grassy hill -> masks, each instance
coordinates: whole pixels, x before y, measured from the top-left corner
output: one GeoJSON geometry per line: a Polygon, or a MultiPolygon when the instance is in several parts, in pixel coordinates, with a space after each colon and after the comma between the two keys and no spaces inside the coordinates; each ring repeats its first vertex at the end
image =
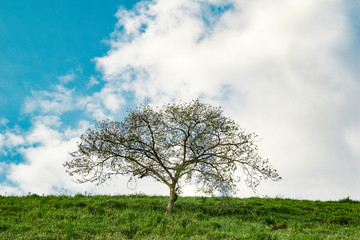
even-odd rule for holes
{"type": "Polygon", "coordinates": [[[64,196],[44,196],[30,195],[23,197],[6,197],[0,196],[0,239],[265,239],[352,239],[360,239],[360,202],[353,201],[348,198],[338,201],[327,202],[281,199],[253,198],[241,199],[235,198],[207,197],[180,197],[175,204],[174,212],[167,217],[164,212],[168,197],[150,196],[90,196],[78,195],[74,197],[64,196]]]}

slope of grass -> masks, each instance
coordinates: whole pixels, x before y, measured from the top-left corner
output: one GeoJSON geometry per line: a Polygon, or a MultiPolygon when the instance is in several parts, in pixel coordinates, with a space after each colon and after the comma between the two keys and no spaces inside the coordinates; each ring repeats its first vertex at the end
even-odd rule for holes
{"type": "Polygon", "coordinates": [[[0,239],[165,239],[310,239],[360,239],[360,202],[345,199],[335,202],[305,201],[285,199],[273,199],[251,198],[245,199],[213,197],[180,197],[175,205],[174,212],[167,217],[164,213],[164,209],[167,203],[168,197],[150,196],[90,196],[78,195],[74,197],[64,196],[43,196],[31,195],[24,197],[0,197],[0,239]]]}

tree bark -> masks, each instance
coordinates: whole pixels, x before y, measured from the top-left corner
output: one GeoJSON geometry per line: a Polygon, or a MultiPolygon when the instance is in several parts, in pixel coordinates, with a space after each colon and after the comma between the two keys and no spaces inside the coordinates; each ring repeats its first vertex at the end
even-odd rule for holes
{"type": "Polygon", "coordinates": [[[170,188],[170,196],[168,204],[166,208],[166,214],[170,214],[171,213],[174,206],[175,201],[177,200],[178,196],[174,189],[172,188],[170,188]]]}

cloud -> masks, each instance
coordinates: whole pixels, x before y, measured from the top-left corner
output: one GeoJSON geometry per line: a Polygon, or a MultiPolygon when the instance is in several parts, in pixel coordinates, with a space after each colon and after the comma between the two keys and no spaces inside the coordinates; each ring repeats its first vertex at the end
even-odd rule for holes
{"type": "Polygon", "coordinates": [[[0,195],[7,196],[19,196],[24,194],[23,192],[16,187],[12,186],[4,185],[0,185],[0,195]]]}
{"type": "Polygon", "coordinates": [[[77,89],[69,89],[60,84],[55,86],[55,90],[51,91],[44,90],[38,91],[32,91],[32,95],[26,98],[23,108],[24,113],[33,115],[34,119],[38,120],[39,116],[46,117],[41,120],[51,121],[55,124],[60,125],[60,120],[58,117],[67,112],[78,110],[86,112],[89,116],[98,120],[106,118],[112,118],[120,113],[121,108],[125,103],[125,98],[124,100],[122,89],[113,84],[109,84],[101,89],[99,92],[94,92],[90,95],[82,95],[75,90],[77,89]]]}
{"type": "Polygon", "coordinates": [[[61,83],[66,84],[75,80],[76,76],[75,73],[71,73],[67,74],[63,76],[59,76],[58,78],[61,83]]]}
{"type": "Polygon", "coordinates": [[[1,118],[0,121],[0,125],[2,126],[6,126],[9,122],[9,120],[4,118],[1,118]]]}
{"type": "Polygon", "coordinates": [[[29,192],[41,194],[42,193],[57,193],[58,189],[57,186],[67,187],[69,191],[73,190],[71,182],[69,178],[66,174],[62,165],[65,160],[69,158],[69,151],[76,146],[76,139],[61,139],[61,134],[40,124],[32,131],[28,137],[28,141],[33,144],[35,143],[40,144],[33,147],[23,148],[21,152],[25,159],[25,163],[15,164],[11,164],[9,172],[8,179],[16,184],[19,188],[29,192]]]}
{"type": "Polygon", "coordinates": [[[100,83],[97,79],[96,77],[92,76],[91,75],[88,85],[88,87],[91,87],[96,85],[100,83]]]}
{"type": "MultiPolygon", "coordinates": [[[[360,199],[360,191],[354,182],[360,182],[360,172],[358,144],[360,113],[354,110],[360,108],[358,70],[351,54],[355,40],[354,26],[343,1],[284,1],[246,0],[242,1],[194,0],[172,1],[159,0],[139,2],[133,10],[120,9],[116,15],[118,22],[109,42],[111,49],[105,56],[95,58],[97,69],[102,72],[104,84],[100,90],[89,95],[81,95],[75,90],[63,86],[74,78],[71,74],[59,77],[60,82],[53,91],[33,91],[24,104],[24,112],[33,115],[33,127],[21,135],[18,131],[9,130],[0,136],[0,147],[7,145],[17,149],[25,159],[23,163],[6,165],[7,178],[19,187],[3,186],[0,190],[16,193],[57,193],[63,189],[70,192],[131,193],[126,187],[127,177],[119,177],[102,188],[96,188],[92,185],[75,185],[65,173],[61,163],[70,157],[68,153],[75,149],[78,137],[90,124],[84,120],[74,127],[64,128],[61,117],[63,113],[75,110],[83,110],[88,116],[99,120],[105,118],[119,119],[129,101],[125,94],[133,93],[135,105],[149,97],[155,105],[168,101],[187,100],[198,98],[215,105],[221,105],[227,115],[233,118],[244,128],[258,133],[260,153],[278,168],[283,178],[282,182],[265,182],[259,187],[258,195],[278,196],[326,200],[349,197],[360,199]]],[[[167,188],[148,179],[137,183],[137,190],[149,194],[167,194],[167,188]]],[[[238,196],[251,196],[249,190],[242,188],[238,196]]],[[[93,86],[99,82],[95,77],[91,77],[87,86],[93,86]]],[[[188,195],[194,194],[193,187],[187,187],[183,192],[188,195]]]]}
{"type": "Polygon", "coordinates": [[[125,104],[125,99],[122,92],[120,88],[115,87],[110,84],[104,87],[98,92],[96,92],[89,96],[85,96],[79,97],[77,99],[78,106],[81,106],[90,117],[97,120],[107,119],[105,118],[113,119],[121,113],[122,108],[125,104]]]}
{"type": "Polygon", "coordinates": [[[49,115],[37,115],[32,118],[32,124],[36,126],[39,125],[45,126],[47,127],[51,127],[55,129],[57,129],[61,127],[62,123],[61,119],[59,116],[49,115]]]}
{"type": "Polygon", "coordinates": [[[155,103],[180,99],[187,100],[200,97],[206,101],[223,106],[225,112],[247,129],[257,132],[263,140],[259,144],[263,155],[270,158],[272,163],[279,169],[284,179],[281,183],[266,183],[260,189],[262,194],[284,194],[288,196],[318,199],[336,199],[349,195],[360,199],[360,191],[350,183],[359,182],[359,157],[351,154],[355,141],[350,129],[360,118],[352,109],[359,109],[359,83],[356,79],[356,69],[351,68],[351,60],[344,53],[349,51],[353,40],[353,29],[346,11],[346,7],[342,1],[319,1],[283,2],[258,0],[248,1],[227,1],[228,9],[219,1],[159,1],[143,2],[131,11],[122,9],[115,15],[119,18],[116,30],[112,33],[111,49],[105,57],[96,58],[97,68],[102,71],[105,81],[122,89],[134,92],[137,99],[151,98],[155,103]],[[210,25],[205,19],[216,19],[210,25]],[[225,9],[219,12],[209,10],[221,8],[225,9]]]}
{"type": "Polygon", "coordinates": [[[71,181],[67,175],[62,165],[64,161],[70,157],[69,153],[76,147],[76,142],[80,133],[88,124],[81,122],[76,130],[70,129],[64,132],[55,130],[53,124],[46,124],[50,122],[42,117],[40,121],[34,121],[34,125],[29,131],[22,134],[24,136],[20,139],[13,134],[6,134],[9,136],[6,140],[6,144],[12,144],[13,148],[17,147],[17,152],[23,156],[24,161],[20,163],[1,163],[1,167],[6,173],[6,184],[3,183],[0,189],[0,194],[16,195],[27,194],[28,192],[40,194],[49,194],[70,193],[83,190],[85,186],[79,186],[71,181]]]}
{"type": "MultiPolygon", "coordinates": [[[[349,148],[350,148],[352,154],[356,156],[356,157],[360,157],[360,150],[359,146],[360,140],[360,125],[357,126],[352,128],[345,131],[344,136],[349,148]]],[[[358,165],[360,164],[359,162],[358,165]]]]}
{"type": "Polygon", "coordinates": [[[8,153],[12,153],[14,148],[18,147],[24,144],[25,140],[23,136],[17,131],[11,131],[7,130],[3,133],[5,134],[0,134],[0,154],[7,155],[8,153]]]}
{"type": "Polygon", "coordinates": [[[5,135],[6,139],[6,143],[5,145],[9,147],[15,147],[24,143],[24,140],[22,136],[21,135],[17,135],[13,133],[9,132],[8,131],[5,135]]]}
{"type": "Polygon", "coordinates": [[[70,111],[74,109],[76,105],[74,101],[73,95],[74,89],[68,89],[61,85],[57,85],[54,91],[32,91],[32,95],[26,98],[23,111],[26,113],[49,114],[60,115],[65,112],[70,111]]]}
{"type": "Polygon", "coordinates": [[[0,149],[4,146],[5,138],[6,137],[2,134],[0,134],[0,149]]]}
{"type": "Polygon", "coordinates": [[[85,121],[80,121],[78,126],[74,128],[69,128],[65,131],[59,131],[46,125],[40,121],[35,123],[32,129],[25,134],[26,142],[17,150],[22,154],[24,161],[20,163],[4,163],[0,162],[0,174],[6,174],[7,178],[0,186],[0,195],[22,195],[30,193],[40,194],[73,194],[77,193],[104,194],[119,194],[117,193],[126,194],[142,193],[151,194],[164,194],[164,190],[165,186],[160,186],[150,179],[144,180],[139,180],[136,184],[132,184],[132,189],[127,186],[128,177],[124,176],[116,177],[112,181],[101,186],[96,186],[93,184],[78,184],[72,181],[77,179],[69,177],[65,170],[63,163],[71,158],[69,153],[75,150],[79,140],[79,136],[89,127],[89,123],[85,121]]]}

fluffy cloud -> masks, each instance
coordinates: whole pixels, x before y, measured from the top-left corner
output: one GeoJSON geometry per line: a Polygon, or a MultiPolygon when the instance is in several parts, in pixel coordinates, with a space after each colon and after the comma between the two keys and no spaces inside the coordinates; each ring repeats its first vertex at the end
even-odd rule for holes
{"type": "MultiPolygon", "coordinates": [[[[50,126],[45,124],[44,121],[35,121],[32,129],[23,135],[25,136],[21,146],[17,145],[17,150],[23,157],[24,161],[20,163],[1,163],[0,168],[1,174],[6,174],[7,178],[5,182],[0,186],[0,195],[21,195],[30,193],[43,194],[69,194],[89,192],[87,193],[110,193],[109,187],[97,187],[91,184],[84,184],[80,185],[73,182],[71,178],[66,173],[62,164],[71,157],[69,153],[75,150],[79,135],[89,126],[89,122],[81,121],[76,128],[69,128],[64,131],[55,130],[52,124],[50,126]]],[[[113,188],[111,192],[115,192],[113,188]]]]}
{"type": "Polygon", "coordinates": [[[96,85],[100,83],[99,82],[96,77],[92,76],[91,76],[88,83],[88,87],[91,87],[96,85]]]}
{"type": "Polygon", "coordinates": [[[6,141],[5,139],[6,143],[5,146],[11,147],[15,147],[24,143],[24,140],[22,136],[21,135],[17,135],[13,133],[9,132],[8,131],[5,135],[6,141]]]}
{"type": "MultiPolygon", "coordinates": [[[[121,176],[99,190],[90,185],[75,185],[65,173],[62,165],[76,145],[77,137],[90,125],[84,121],[74,128],[61,129],[61,114],[75,109],[84,110],[91,118],[100,119],[109,117],[115,119],[123,113],[123,107],[129,100],[124,95],[128,93],[134,94],[136,104],[149,97],[155,105],[167,101],[185,100],[200,98],[215,105],[221,105],[226,113],[237,121],[244,128],[257,133],[263,139],[259,143],[262,155],[270,160],[284,178],[281,182],[266,182],[259,188],[258,195],[264,195],[316,199],[338,199],[347,196],[360,199],[360,192],[354,182],[360,182],[360,172],[358,144],[360,113],[354,110],[360,108],[358,73],[352,53],[355,39],[354,25],[349,17],[345,3],[339,0],[329,1],[321,0],[285,1],[245,0],[241,1],[197,0],[170,1],[159,0],[139,2],[133,10],[120,9],[116,15],[118,22],[109,42],[111,49],[106,55],[95,59],[98,68],[103,74],[104,85],[101,90],[88,96],[79,96],[74,89],[68,89],[62,85],[75,76],[64,76],[54,91],[38,91],[28,98],[24,107],[25,112],[34,114],[34,127],[21,137],[16,132],[0,135],[0,147],[6,144],[17,147],[25,159],[25,163],[6,165],[8,177],[18,188],[5,187],[8,192],[30,191],[37,193],[57,193],[61,188],[73,192],[82,191],[108,193],[131,193],[126,187],[127,178],[121,176]]],[[[165,187],[148,180],[137,183],[137,190],[149,194],[167,194],[165,187]]],[[[98,83],[94,77],[88,82],[88,88],[98,83]]],[[[194,194],[193,188],[189,187],[183,191],[189,195],[194,194]]],[[[248,196],[252,193],[245,189],[239,195],[248,196]]],[[[0,190],[5,191],[4,185],[0,190]]]]}
{"type": "Polygon", "coordinates": [[[25,141],[24,137],[16,131],[11,131],[7,130],[3,133],[5,134],[0,134],[0,154],[4,154],[5,156],[9,153],[12,153],[12,150],[17,147],[22,145],[25,141]]]}
{"type": "Polygon", "coordinates": [[[5,138],[5,136],[1,134],[0,135],[0,149],[4,146],[5,138]]]}
{"type": "Polygon", "coordinates": [[[58,78],[60,82],[65,84],[70,82],[74,81],[76,77],[75,73],[72,72],[72,73],[67,74],[63,76],[59,76],[58,78]]]}
{"type": "Polygon", "coordinates": [[[27,132],[20,133],[16,135],[9,131],[6,135],[5,143],[10,151],[18,152],[23,156],[24,162],[20,163],[2,163],[2,167],[7,176],[6,182],[10,184],[4,185],[0,188],[0,194],[25,194],[29,192],[41,194],[44,193],[56,193],[56,186],[65,186],[69,185],[70,180],[65,177],[65,172],[61,165],[63,161],[68,158],[68,153],[71,148],[76,147],[76,141],[77,137],[72,136],[68,136],[53,129],[48,126],[54,126],[53,121],[44,117],[34,122],[33,128],[27,132]]]}
{"type": "Polygon", "coordinates": [[[33,118],[33,127],[27,131],[23,132],[17,129],[8,129],[4,135],[0,135],[0,146],[5,148],[1,154],[6,157],[9,153],[13,154],[16,153],[21,154],[23,161],[16,163],[0,162],[0,174],[7,177],[1,181],[0,190],[0,195],[25,195],[29,193],[42,194],[72,194],[79,193],[102,194],[132,194],[136,193],[157,194],[167,194],[166,187],[150,179],[140,180],[136,183],[127,184],[129,178],[125,176],[121,176],[113,179],[112,181],[101,186],[96,186],[90,183],[86,184],[79,184],[72,181],[77,178],[71,178],[65,171],[63,163],[71,158],[70,153],[76,149],[79,137],[86,129],[90,127],[90,123],[84,120],[80,121],[77,126],[73,127],[61,128],[62,123],[60,118],[56,116],[37,116],[33,118]]]}
{"type": "Polygon", "coordinates": [[[336,13],[339,4],[328,4],[325,9],[322,4],[308,3],[304,1],[300,4],[276,4],[272,1],[268,2],[260,1],[243,1],[243,4],[236,5],[221,16],[210,32],[203,20],[201,7],[211,7],[200,3],[205,1],[179,1],[170,4],[164,1],[157,1],[156,4],[150,3],[140,5],[136,14],[121,9],[117,14],[119,21],[118,25],[125,30],[115,31],[113,35],[112,49],[107,56],[97,59],[97,67],[103,71],[105,78],[109,81],[116,81],[120,79],[124,82],[122,88],[134,90],[138,97],[142,98],[149,97],[155,99],[161,96],[165,98],[193,98],[201,95],[214,96],[224,94],[223,86],[235,84],[245,92],[257,82],[261,85],[263,81],[269,85],[279,77],[294,78],[291,74],[296,68],[302,68],[305,74],[312,74],[311,67],[314,61],[323,69],[337,63],[330,60],[324,61],[334,52],[329,52],[342,44],[346,39],[344,17],[336,13]],[[334,31],[327,31],[329,25],[338,30],[334,31]],[[322,14],[316,11],[322,9],[322,14]]]}
{"type": "Polygon", "coordinates": [[[125,98],[124,100],[122,89],[117,87],[112,84],[108,84],[108,85],[101,89],[101,91],[95,93],[90,96],[85,96],[78,98],[80,105],[82,105],[87,114],[93,118],[99,120],[107,118],[112,119],[120,114],[120,109],[121,111],[125,103],[125,98]]]}
{"type": "Polygon", "coordinates": [[[137,99],[151,98],[155,103],[181,99],[186,100],[199,97],[209,102],[222,105],[226,113],[234,118],[244,127],[259,134],[263,140],[259,143],[263,153],[280,171],[284,179],[281,183],[266,183],[260,190],[260,194],[282,194],[287,196],[317,199],[341,198],[347,194],[360,199],[360,192],[350,183],[359,182],[359,158],[350,152],[356,142],[351,134],[346,133],[360,118],[352,109],[358,109],[360,100],[356,92],[359,88],[359,83],[346,55],[353,41],[353,30],[346,12],[346,7],[342,1],[295,1],[283,2],[258,0],[252,1],[171,1],[160,0],[138,4],[136,10],[130,11],[120,9],[116,15],[119,19],[116,30],[112,34],[111,49],[106,56],[96,59],[98,68],[102,71],[108,84],[116,84],[121,89],[134,92],[137,99]]]}
{"type": "MultiPolygon", "coordinates": [[[[351,151],[351,153],[357,157],[360,157],[360,150],[359,146],[360,140],[360,125],[359,125],[345,131],[344,136],[347,143],[351,151]]],[[[360,165],[360,162],[358,162],[358,165],[360,165]]]]}
{"type": "Polygon", "coordinates": [[[70,111],[74,109],[75,104],[73,100],[73,95],[74,89],[68,89],[61,85],[57,85],[54,91],[32,91],[32,95],[26,98],[24,108],[24,112],[26,113],[49,114],[60,115],[65,112],[70,111]]]}
{"type": "MultiPolygon", "coordinates": [[[[114,116],[118,116],[122,106],[125,104],[125,100],[123,96],[123,89],[119,87],[116,83],[108,84],[98,92],[94,92],[90,95],[82,95],[77,92],[75,88],[70,89],[63,85],[76,77],[73,73],[59,77],[60,84],[56,85],[52,91],[45,90],[37,91],[32,91],[32,95],[26,98],[23,108],[23,112],[27,114],[32,114],[34,118],[37,122],[39,117],[46,117],[41,120],[51,121],[54,123],[61,124],[60,116],[67,112],[77,110],[84,111],[89,116],[96,119],[114,118],[114,116]]],[[[99,83],[95,77],[91,77],[87,87],[90,87],[99,83]]]]}

